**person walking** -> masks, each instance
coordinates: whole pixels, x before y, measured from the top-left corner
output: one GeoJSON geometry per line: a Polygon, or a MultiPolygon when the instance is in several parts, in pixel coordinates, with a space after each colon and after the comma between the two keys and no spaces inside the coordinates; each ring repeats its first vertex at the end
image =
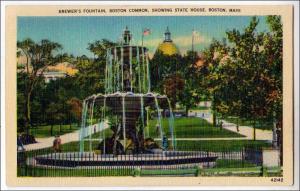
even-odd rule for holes
{"type": "Polygon", "coordinates": [[[54,152],[61,152],[61,139],[59,135],[56,135],[54,141],[53,142],[53,146],[54,152]]]}

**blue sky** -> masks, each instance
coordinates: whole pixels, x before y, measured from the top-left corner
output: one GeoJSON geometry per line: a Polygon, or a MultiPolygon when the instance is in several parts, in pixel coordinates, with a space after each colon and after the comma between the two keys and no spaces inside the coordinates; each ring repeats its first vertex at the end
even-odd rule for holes
{"type": "MultiPolygon", "coordinates": [[[[245,16],[145,16],[128,16],[118,17],[104,16],[100,17],[94,16],[92,17],[18,17],[17,30],[17,40],[23,40],[26,38],[30,38],[37,42],[43,39],[48,39],[60,43],[63,47],[63,51],[77,56],[82,55],[92,56],[87,47],[89,43],[105,38],[114,41],[118,41],[126,25],[132,33],[133,37],[133,44],[141,45],[142,28],[150,28],[151,34],[144,38],[144,46],[148,47],[152,55],[161,41],[163,41],[163,35],[168,25],[172,36],[172,38],[182,53],[191,48],[192,30],[194,29],[199,33],[195,40],[195,49],[198,51],[202,50],[208,46],[213,38],[220,40],[226,36],[225,31],[235,29],[243,30],[249,24],[251,17],[245,16]]],[[[259,17],[260,22],[257,28],[258,32],[265,31],[269,31],[264,17],[259,17]]]]}

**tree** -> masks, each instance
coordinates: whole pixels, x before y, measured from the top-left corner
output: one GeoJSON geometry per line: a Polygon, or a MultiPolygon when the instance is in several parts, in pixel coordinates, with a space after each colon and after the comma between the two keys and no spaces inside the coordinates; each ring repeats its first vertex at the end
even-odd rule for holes
{"type": "Polygon", "coordinates": [[[76,82],[82,91],[83,93],[83,98],[95,93],[104,93],[105,87],[105,73],[100,71],[105,71],[106,63],[106,59],[107,49],[112,47],[116,44],[105,39],[100,40],[102,41],[94,41],[96,42],[88,44],[88,48],[94,55],[94,59],[89,58],[85,55],[77,57],[75,61],[75,65],[76,67],[79,71],[76,75],[76,82]]]}
{"type": "Polygon", "coordinates": [[[25,65],[25,71],[28,77],[26,81],[25,88],[25,120],[24,124],[28,135],[29,133],[29,129],[31,125],[31,105],[32,93],[41,76],[42,76],[47,67],[53,65],[58,64],[56,63],[61,62],[66,55],[56,54],[58,50],[62,50],[62,46],[60,44],[47,40],[43,40],[38,43],[36,43],[30,39],[26,39],[23,41],[18,41],[17,46],[18,50],[17,55],[21,55],[25,56],[26,60],[25,65]]]}
{"type": "MultiPolygon", "coordinates": [[[[77,99],[79,98],[73,97],[70,99],[69,99],[67,103],[70,107],[70,112],[73,117],[78,124],[81,120],[82,108],[82,104],[81,100],[77,99]]],[[[79,124],[78,125],[79,127],[79,124]]]]}
{"type": "Polygon", "coordinates": [[[60,125],[64,117],[63,105],[59,103],[56,103],[52,102],[50,104],[46,110],[46,119],[51,126],[51,137],[53,134],[53,125],[59,123],[60,125]]]}
{"type": "Polygon", "coordinates": [[[278,148],[279,146],[281,153],[281,160],[282,158],[282,126],[282,101],[283,97],[282,92],[282,84],[283,80],[282,76],[283,54],[283,42],[281,16],[267,16],[267,23],[270,29],[270,33],[266,33],[264,40],[264,53],[267,64],[271,69],[268,74],[270,78],[269,80],[272,85],[269,92],[267,96],[267,100],[270,105],[268,112],[270,117],[273,118],[273,134],[276,135],[273,139],[273,146],[278,148]]]}
{"type": "MultiPolygon", "coordinates": [[[[220,78],[222,77],[221,73],[219,73],[220,64],[222,59],[228,54],[228,48],[224,39],[222,43],[214,39],[212,43],[210,44],[209,48],[204,51],[203,52],[203,64],[200,69],[201,80],[200,83],[200,87],[204,87],[204,89],[203,94],[207,97],[212,100],[212,107],[213,121],[213,125],[216,126],[216,116],[218,112],[219,108],[216,106],[220,105],[220,98],[218,94],[217,96],[217,93],[221,86],[223,82],[224,78],[220,78]]],[[[222,90],[218,92],[222,93],[222,90]]]]}
{"type": "Polygon", "coordinates": [[[182,58],[183,62],[182,69],[181,67],[181,72],[184,77],[184,87],[182,91],[182,93],[179,99],[179,102],[185,106],[186,114],[187,116],[188,114],[189,109],[196,105],[200,100],[202,95],[206,94],[204,93],[205,89],[203,89],[201,85],[200,87],[201,79],[201,67],[200,69],[198,65],[197,67],[197,61],[201,60],[200,59],[196,51],[188,51],[186,55],[182,58]]]}
{"type": "Polygon", "coordinates": [[[163,84],[164,92],[168,97],[170,99],[171,105],[174,109],[177,101],[178,102],[180,97],[182,97],[183,91],[185,85],[184,80],[178,72],[177,74],[175,74],[171,75],[164,80],[163,84]]]}
{"type": "Polygon", "coordinates": [[[155,92],[163,93],[164,90],[163,85],[163,81],[168,78],[168,77],[177,73],[181,70],[183,64],[181,55],[176,54],[174,55],[166,55],[162,52],[158,50],[159,51],[156,51],[153,57],[150,61],[151,82],[151,86],[152,90],[157,91],[155,92]]]}
{"type": "Polygon", "coordinates": [[[256,33],[256,27],[260,21],[255,17],[253,17],[248,27],[242,32],[237,30],[227,31],[227,36],[230,46],[216,41],[211,45],[209,49],[204,52],[206,63],[209,73],[207,77],[208,86],[213,99],[213,110],[223,115],[234,115],[243,118],[253,120],[254,138],[255,138],[256,121],[269,120],[275,110],[279,117],[282,112],[280,106],[282,103],[282,95],[281,91],[282,81],[282,43],[280,27],[280,18],[271,16],[266,18],[271,27],[271,33],[256,33]],[[272,30],[277,29],[276,32],[272,30]]]}

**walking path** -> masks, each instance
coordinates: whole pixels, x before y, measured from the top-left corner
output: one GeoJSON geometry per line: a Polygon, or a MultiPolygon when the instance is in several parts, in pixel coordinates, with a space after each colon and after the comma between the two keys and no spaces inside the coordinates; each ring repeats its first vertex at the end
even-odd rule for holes
{"type": "MultiPolygon", "coordinates": [[[[245,136],[244,139],[253,140],[254,134],[254,128],[247,126],[239,126],[239,131],[237,130],[236,125],[236,124],[228,122],[224,120],[219,120],[223,122],[223,128],[233,132],[238,133],[245,136]]],[[[272,131],[271,130],[267,130],[257,129],[255,131],[256,136],[256,140],[263,140],[272,141],[273,135],[272,131]]],[[[192,112],[188,115],[199,117],[204,119],[211,123],[213,123],[213,119],[211,114],[210,114],[209,110],[199,110],[197,111],[192,112]]],[[[212,138],[210,138],[210,140],[215,140],[212,138]]],[[[232,140],[237,138],[231,138],[232,140]]]]}
{"type": "MultiPolygon", "coordinates": [[[[42,138],[36,138],[37,143],[25,145],[24,146],[25,149],[30,151],[31,150],[36,150],[51,147],[53,146],[53,141],[55,138],[53,135],[52,137],[42,138]]],[[[62,141],[62,145],[63,144],[79,140],[79,134],[80,130],[76,130],[76,131],[62,135],[60,137],[62,141]]],[[[98,132],[108,128],[107,122],[106,124],[105,122],[104,128],[100,129],[98,124],[98,128],[97,129],[97,124],[92,125],[87,127],[86,126],[87,130],[85,132],[85,137],[89,135],[94,133],[94,132],[98,132]],[[94,130],[95,125],[96,125],[95,131],[94,130]]]]}

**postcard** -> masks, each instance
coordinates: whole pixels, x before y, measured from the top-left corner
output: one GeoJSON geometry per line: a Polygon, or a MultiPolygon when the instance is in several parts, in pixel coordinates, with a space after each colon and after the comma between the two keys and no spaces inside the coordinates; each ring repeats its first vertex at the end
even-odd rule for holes
{"type": "Polygon", "coordinates": [[[138,186],[183,186],[187,188],[191,186],[293,186],[293,156],[294,152],[293,136],[293,5],[202,5],[198,4],[176,5],[155,4],[148,5],[11,5],[6,7],[6,58],[5,62],[6,100],[6,180],[8,186],[65,186],[69,187],[138,186]]]}

